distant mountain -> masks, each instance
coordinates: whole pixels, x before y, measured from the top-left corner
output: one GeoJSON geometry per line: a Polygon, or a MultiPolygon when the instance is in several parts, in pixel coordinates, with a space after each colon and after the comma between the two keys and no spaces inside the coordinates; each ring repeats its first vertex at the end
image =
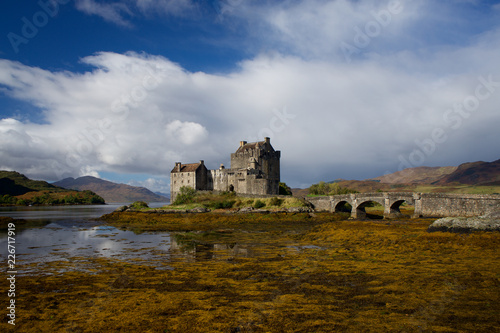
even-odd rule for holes
{"type": "Polygon", "coordinates": [[[485,185],[496,186],[500,185],[500,159],[492,162],[481,162],[483,161],[462,164],[453,172],[443,177],[434,183],[432,184],[441,185],[454,184],[456,183],[472,185],[485,185]]]}
{"type": "MultiPolygon", "coordinates": [[[[443,167],[418,167],[405,169],[394,173],[365,180],[353,180],[337,179],[327,183],[336,183],[340,186],[355,190],[361,192],[374,192],[381,191],[385,192],[398,191],[416,191],[443,192],[464,191],[464,185],[469,185],[471,193],[478,193],[474,187],[477,186],[491,186],[489,190],[482,189],[480,193],[497,193],[500,185],[500,160],[490,162],[478,162],[464,163],[457,167],[453,166],[443,167]]],[[[295,196],[304,196],[308,194],[308,189],[300,189],[296,188],[291,190],[295,196]]]]}
{"type": "Polygon", "coordinates": [[[452,173],[458,168],[453,166],[445,167],[429,167],[421,166],[423,167],[408,168],[394,173],[381,176],[371,179],[370,180],[380,181],[381,183],[394,184],[431,184],[452,173]]]}
{"type": "Polygon", "coordinates": [[[157,192],[153,192],[156,194],[160,196],[162,196],[166,198],[170,198],[170,194],[169,193],[157,192]]]}
{"type": "Polygon", "coordinates": [[[122,184],[115,183],[90,176],[85,176],[75,179],[70,177],[53,183],[53,185],[59,186],[67,189],[86,190],[90,190],[96,193],[102,197],[108,202],[131,202],[135,201],[156,202],[164,202],[168,201],[168,198],[158,195],[143,187],[138,187],[122,184]]]}
{"type": "Polygon", "coordinates": [[[14,171],[0,171],[0,205],[15,205],[19,206],[30,205],[51,205],[74,204],[104,204],[105,200],[94,193],[90,191],[83,191],[71,190],[50,184],[44,181],[31,180],[24,175],[14,171]]]}

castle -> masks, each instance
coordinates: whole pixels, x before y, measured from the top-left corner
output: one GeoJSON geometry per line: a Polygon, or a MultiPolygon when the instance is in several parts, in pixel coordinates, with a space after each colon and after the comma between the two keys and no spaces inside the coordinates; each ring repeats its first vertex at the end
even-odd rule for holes
{"type": "Polygon", "coordinates": [[[203,159],[198,163],[183,164],[177,161],[170,175],[170,186],[171,202],[175,201],[176,196],[183,186],[190,187],[202,191],[233,191],[240,194],[273,195],[279,194],[280,171],[280,151],[275,151],[270,142],[270,138],[266,137],[264,141],[249,143],[245,141],[240,141],[240,145],[236,152],[231,154],[231,166],[228,170],[221,164],[220,168],[215,170],[208,170],[204,164],[203,159]]]}

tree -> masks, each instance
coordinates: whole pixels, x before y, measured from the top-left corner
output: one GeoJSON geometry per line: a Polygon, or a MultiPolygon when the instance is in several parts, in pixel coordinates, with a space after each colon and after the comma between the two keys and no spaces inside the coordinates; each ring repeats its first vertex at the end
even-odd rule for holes
{"type": "Polygon", "coordinates": [[[314,184],[309,187],[309,193],[313,195],[335,195],[355,193],[359,193],[358,191],[343,187],[336,183],[326,183],[322,181],[321,180],[318,184],[314,184]]]}
{"type": "Polygon", "coordinates": [[[175,201],[171,204],[175,205],[178,205],[185,204],[193,202],[193,200],[196,195],[196,190],[193,188],[184,186],[180,188],[179,192],[176,197],[175,201]]]}
{"type": "Polygon", "coordinates": [[[287,184],[283,182],[279,182],[279,195],[292,195],[292,193],[291,189],[287,184]]]}

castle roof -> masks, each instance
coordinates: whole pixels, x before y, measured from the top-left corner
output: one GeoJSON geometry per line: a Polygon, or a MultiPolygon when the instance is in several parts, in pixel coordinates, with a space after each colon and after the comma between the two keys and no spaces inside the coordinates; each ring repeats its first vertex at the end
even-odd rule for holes
{"type": "Polygon", "coordinates": [[[244,151],[245,150],[256,149],[264,145],[265,143],[265,141],[259,141],[261,142],[247,143],[242,146],[240,146],[236,152],[244,151]]]}
{"type": "Polygon", "coordinates": [[[267,143],[269,148],[273,151],[274,151],[270,143],[270,138],[266,137],[264,141],[260,141],[251,143],[247,143],[246,141],[240,141],[240,146],[236,151],[235,153],[244,152],[242,151],[261,149],[265,149],[267,143]]]}
{"type": "Polygon", "coordinates": [[[194,172],[204,163],[199,163],[181,164],[180,171],[178,169],[177,165],[172,169],[171,173],[184,172],[194,172]]]}

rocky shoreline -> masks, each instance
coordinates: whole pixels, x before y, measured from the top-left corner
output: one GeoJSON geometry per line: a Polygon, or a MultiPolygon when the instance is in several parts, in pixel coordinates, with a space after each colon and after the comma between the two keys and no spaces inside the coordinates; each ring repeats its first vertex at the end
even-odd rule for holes
{"type": "Polygon", "coordinates": [[[117,212],[140,212],[144,213],[167,214],[192,213],[207,213],[214,212],[212,213],[234,214],[255,213],[259,214],[280,213],[312,213],[315,211],[310,207],[297,207],[283,208],[271,210],[267,209],[259,209],[251,207],[247,207],[232,209],[218,209],[214,210],[204,207],[198,207],[191,209],[165,209],[161,208],[157,209],[137,209],[130,206],[121,206],[114,211],[117,212]]]}
{"type": "Polygon", "coordinates": [[[442,218],[437,220],[429,226],[428,231],[431,232],[440,231],[449,232],[466,233],[476,231],[496,231],[500,232],[500,211],[492,213],[478,217],[450,217],[442,218]]]}

